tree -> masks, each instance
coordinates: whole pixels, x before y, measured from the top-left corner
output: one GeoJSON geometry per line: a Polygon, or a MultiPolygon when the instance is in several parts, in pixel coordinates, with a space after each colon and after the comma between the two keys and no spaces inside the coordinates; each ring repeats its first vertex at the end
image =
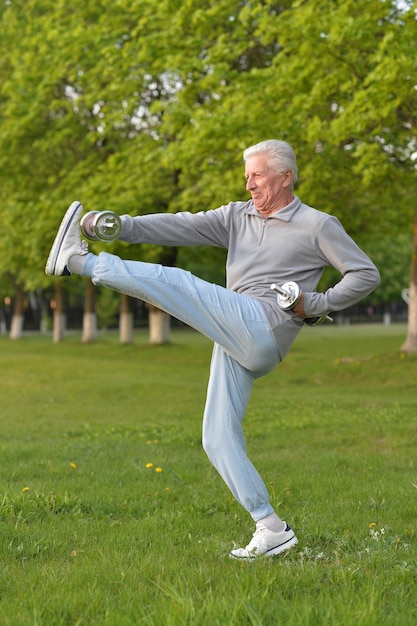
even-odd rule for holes
{"type": "Polygon", "coordinates": [[[43,276],[44,263],[53,232],[66,204],[73,200],[75,191],[80,194],[85,205],[123,208],[130,211],[138,205],[139,188],[156,189],[153,198],[161,207],[163,196],[169,186],[169,179],[161,167],[159,176],[148,173],[146,177],[126,168],[129,158],[124,147],[136,138],[136,144],[155,149],[157,143],[138,120],[138,110],[144,109],[150,94],[143,89],[145,69],[136,71],[124,54],[125,35],[137,24],[138,7],[133,11],[110,5],[105,16],[100,3],[86,4],[78,1],[69,8],[49,1],[21,3],[17,0],[2,6],[1,20],[2,32],[0,62],[0,195],[4,236],[0,242],[0,274],[9,277],[16,289],[29,289],[53,282],[43,276]],[[104,172],[99,166],[105,162],[109,164],[104,172]],[[131,85],[125,89],[125,80],[131,85]]]}
{"type": "Polygon", "coordinates": [[[417,352],[417,207],[416,209],[414,221],[413,240],[413,248],[411,266],[411,274],[409,294],[409,298],[408,333],[405,341],[401,349],[405,352],[409,352],[413,353],[417,352]]]}
{"type": "Polygon", "coordinates": [[[83,322],[83,328],[82,341],[86,343],[88,342],[95,341],[97,337],[97,321],[95,288],[90,279],[85,282],[85,300],[83,322]]]}

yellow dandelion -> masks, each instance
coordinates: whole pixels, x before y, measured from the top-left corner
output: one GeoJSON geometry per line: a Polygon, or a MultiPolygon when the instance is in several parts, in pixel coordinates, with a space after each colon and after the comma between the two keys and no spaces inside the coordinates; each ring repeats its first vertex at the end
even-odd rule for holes
{"type": "Polygon", "coordinates": [[[164,470],[160,467],[156,467],[155,470],[155,472],[160,473],[164,472],[162,471],[164,470]]]}
{"type": "Polygon", "coordinates": [[[373,522],[369,524],[369,528],[372,529],[374,529],[376,527],[376,523],[373,522]]]}
{"type": "Polygon", "coordinates": [[[72,469],[76,469],[77,467],[77,465],[75,463],[71,462],[70,464],[70,468],[72,469]]]}
{"type": "Polygon", "coordinates": [[[77,550],[75,549],[70,552],[70,556],[74,558],[78,556],[79,555],[85,551],[81,550],[77,550]]]}
{"type": "Polygon", "coordinates": [[[153,463],[147,463],[145,467],[148,469],[149,469],[153,467],[153,463]]]}
{"type": "Polygon", "coordinates": [[[170,490],[170,487],[166,487],[165,490],[167,492],[171,491],[170,490]]]}
{"type": "Polygon", "coordinates": [[[153,441],[149,440],[146,442],[148,446],[149,445],[153,443],[151,442],[153,441]]]}
{"type": "Polygon", "coordinates": [[[25,486],[22,490],[22,492],[26,492],[30,490],[30,488],[26,486],[26,488],[25,486]]]}
{"type": "Polygon", "coordinates": [[[158,438],[157,440],[156,438],[153,442],[154,444],[158,444],[159,442],[158,438]]]}

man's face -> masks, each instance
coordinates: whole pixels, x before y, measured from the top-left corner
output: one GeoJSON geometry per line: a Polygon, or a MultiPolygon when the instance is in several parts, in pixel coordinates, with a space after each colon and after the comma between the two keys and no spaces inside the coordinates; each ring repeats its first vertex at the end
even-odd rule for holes
{"type": "Polygon", "coordinates": [[[283,174],[278,173],[268,165],[268,156],[265,154],[257,154],[248,158],[245,165],[246,189],[251,193],[252,199],[257,210],[265,217],[284,207],[292,201],[291,180],[291,174],[289,171],[283,174]]]}

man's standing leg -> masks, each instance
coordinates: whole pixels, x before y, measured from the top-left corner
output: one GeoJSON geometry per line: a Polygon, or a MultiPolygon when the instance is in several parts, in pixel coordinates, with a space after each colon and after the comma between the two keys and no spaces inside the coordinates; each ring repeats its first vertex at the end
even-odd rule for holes
{"type": "Polygon", "coordinates": [[[239,559],[250,559],[261,555],[272,556],[280,553],[296,545],[298,541],[292,529],[278,517],[270,503],[269,495],[263,480],[247,456],[245,439],[242,424],[255,379],[267,373],[270,370],[255,372],[248,370],[222,349],[219,345],[214,345],[203,425],[203,446],[209,458],[237,500],[251,515],[256,524],[256,529],[252,539],[246,547],[232,550],[229,556],[239,559]]]}
{"type": "Polygon", "coordinates": [[[226,483],[236,499],[251,515],[256,522],[272,513],[273,509],[269,501],[269,495],[261,477],[247,456],[245,439],[242,424],[256,376],[226,353],[219,345],[214,344],[203,424],[203,446],[210,460],[226,483]]]}

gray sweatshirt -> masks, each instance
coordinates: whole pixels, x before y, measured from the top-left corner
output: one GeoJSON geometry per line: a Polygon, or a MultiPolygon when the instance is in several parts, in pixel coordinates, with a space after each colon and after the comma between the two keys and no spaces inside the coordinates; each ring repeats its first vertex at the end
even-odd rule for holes
{"type": "Polygon", "coordinates": [[[303,324],[302,320],[290,311],[284,312],[277,306],[276,294],[270,287],[272,283],[282,284],[289,280],[297,282],[304,293],[304,306],[307,317],[321,316],[332,311],[340,311],[360,301],[377,287],[380,279],[378,270],[346,232],[337,218],[303,204],[297,196],[289,205],[266,218],[257,211],[252,200],[245,202],[232,202],[213,210],[193,214],[188,212],[155,214],[133,217],[126,215],[122,216],[122,240],[132,243],[148,243],[173,246],[214,246],[228,249],[226,268],[226,288],[257,299],[262,303],[282,357],[285,355],[303,324]],[[341,280],[333,287],[321,294],[315,291],[325,266],[332,266],[341,273],[341,280]]]}

